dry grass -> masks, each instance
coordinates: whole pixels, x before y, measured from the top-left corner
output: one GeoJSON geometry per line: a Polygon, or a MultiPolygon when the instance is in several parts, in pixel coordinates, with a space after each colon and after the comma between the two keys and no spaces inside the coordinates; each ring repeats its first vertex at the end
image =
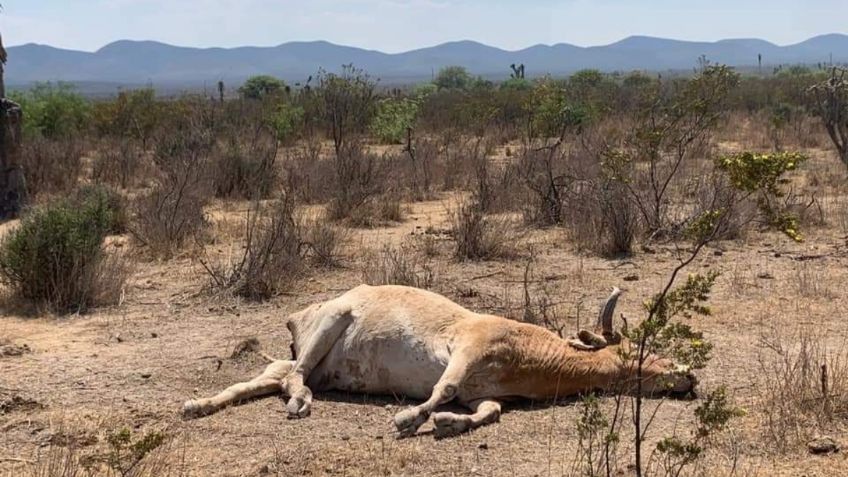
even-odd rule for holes
{"type": "Polygon", "coordinates": [[[79,181],[83,166],[82,159],[85,149],[81,141],[74,139],[53,140],[38,138],[34,138],[23,143],[21,157],[28,193],[34,197],[44,194],[60,194],[74,189],[79,181]]]}
{"type": "Polygon", "coordinates": [[[103,182],[126,189],[141,183],[145,177],[149,177],[149,173],[145,173],[144,153],[139,144],[129,139],[117,139],[115,140],[104,140],[98,144],[93,161],[91,175],[94,182],[99,183],[103,182]]]}
{"type": "Polygon", "coordinates": [[[522,237],[515,220],[511,216],[485,214],[481,205],[473,198],[472,200],[462,200],[449,212],[450,216],[452,236],[455,242],[454,257],[459,260],[486,260],[511,258],[517,256],[518,243],[522,237]]]}
{"type": "Polygon", "coordinates": [[[285,291],[302,276],[306,268],[306,251],[303,226],[296,214],[295,205],[291,199],[283,198],[266,211],[258,203],[247,212],[244,223],[244,233],[242,239],[241,253],[234,257],[230,256],[218,263],[202,262],[213,290],[230,291],[241,297],[256,300],[264,300],[281,291],[285,291]]]}
{"type": "Polygon", "coordinates": [[[764,421],[763,426],[764,436],[777,452],[788,452],[818,435],[827,434],[844,425],[848,412],[848,353],[841,344],[845,341],[840,339],[835,342],[825,334],[802,330],[788,339],[778,335],[762,338],[761,343],[762,353],[759,360],[760,377],[757,383],[760,399],[759,411],[764,421]]]}
{"type": "Polygon", "coordinates": [[[399,247],[385,244],[364,255],[362,259],[363,266],[362,275],[363,282],[372,285],[402,285],[425,289],[432,288],[436,280],[437,276],[434,266],[426,255],[420,254],[410,243],[402,243],[399,247]]]}

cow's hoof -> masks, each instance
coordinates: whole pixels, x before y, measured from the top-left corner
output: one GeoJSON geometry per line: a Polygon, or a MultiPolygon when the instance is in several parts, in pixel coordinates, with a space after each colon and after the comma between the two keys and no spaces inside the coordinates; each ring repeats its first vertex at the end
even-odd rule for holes
{"type": "Polygon", "coordinates": [[[471,417],[448,412],[434,414],[434,423],[435,427],[434,432],[435,437],[440,438],[454,436],[470,430],[471,426],[471,417]]]}
{"type": "Polygon", "coordinates": [[[429,417],[429,413],[420,411],[414,407],[395,414],[394,423],[398,431],[398,438],[405,438],[415,435],[418,429],[429,417]]]}
{"type": "Polygon", "coordinates": [[[306,390],[290,398],[286,406],[289,419],[298,419],[308,417],[311,413],[311,404],[312,400],[311,391],[306,390]]]}
{"type": "Polygon", "coordinates": [[[199,417],[204,414],[204,410],[202,405],[199,401],[193,400],[189,400],[184,403],[182,413],[184,419],[190,419],[199,417]]]}

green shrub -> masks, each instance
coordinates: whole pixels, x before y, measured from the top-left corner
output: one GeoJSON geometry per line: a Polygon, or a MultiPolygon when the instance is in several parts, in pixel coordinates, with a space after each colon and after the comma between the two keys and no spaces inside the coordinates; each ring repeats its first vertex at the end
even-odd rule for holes
{"type": "Polygon", "coordinates": [[[296,138],[297,134],[300,130],[305,112],[303,108],[287,102],[281,102],[275,109],[270,116],[269,121],[278,141],[282,142],[286,142],[296,138]]]}
{"type": "Polygon", "coordinates": [[[20,104],[24,112],[23,130],[25,135],[52,138],[67,137],[78,133],[87,128],[90,115],[90,104],[80,95],[75,93],[72,86],[64,83],[56,85],[49,83],[42,83],[25,92],[17,92],[12,94],[12,99],[20,104]]]}
{"type": "Polygon", "coordinates": [[[440,69],[434,81],[434,83],[439,90],[468,90],[472,85],[474,79],[468,71],[463,66],[448,66],[440,69]]]}
{"type": "Polygon", "coordinates": [[[239,93],[247,99],[262,99],[266,97],[277,95],[289,89],[285,82],[270,75],[259,75],[249,78],[239,89],[239,93]]]}
{"type": "Polygon", "coordinates": [[[120,92],[113,101],[99,101],[93,104],[92,111],[92,122],[95,129],[101,135],[123,140],[133,139],[146,146],[157,128],[161,126],[166,106],[166,103],[158,101],[152,86],[142,89],[120,92]]]}
{"type": "Polygon", "coordinates": [[[81,312],[96,304],[104,304],[116,297],[126,277],[120,264],[106,256],[102,246],[109,229],[114,226],[114,214],[103,192],[90,192],[86,198],[64,200],[33,211],[23,219],[19,227],[8,234],[0,245],[0,279],[22,298],[37,305],[43,305],[55,312],[81,312]]]}
{"type": "Polygon", "coordinates": [[[378,105],[377,112],[371,124],[371,130],[374,135],[381,142],[391,144],[401,144],[406,140],[407,129],[413,127],[418,111],[418,103],[414,100],[406,98],[393,98],[382,100],[378,105]]]}
{"type": "Polygon", "coordinates": [[[775,227],[797,242],[804,240],[799,229],[798,218],[788,211],[784,203],[779,200],[787,194],[780,187],[790,181],[783,177],[787,172],[793,171],[809,159],[804,154],[793,152],[766,154],[760,154],[746,151],[717,158],[716,164],[718,168],[726,173],[734,187],[748,196],[755,196],[760,210],[768,224],[775,227]]]}
{"type": "Polygon", "coordinates": [[[578,126],[585,122],[586,114],[582,109],[574,107],[568,104],[564,89],[554,80],[547,78],[538,81],[533,88],[530,103],[532,135],[544,138],[559,137],[565,128],[578,126]]]}
{"type": "Polygon", "coordinates": [[[89,208],[93,211],[95,216],[99,217],[103,221],[107,234],[122,234],[126,232],[129,219],[127,211],[126,201],[115,189],[102,185],[86,185],[77,190],[73,199],[76,203],[89,208]]]}

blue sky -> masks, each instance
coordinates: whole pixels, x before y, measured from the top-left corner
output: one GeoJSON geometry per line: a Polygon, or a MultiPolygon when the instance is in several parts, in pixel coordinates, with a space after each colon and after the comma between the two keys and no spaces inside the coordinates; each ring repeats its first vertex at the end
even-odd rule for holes
{"type": "Polygon", "coordinates": [[[468,38],[507,49],[517,49],[539,43],[571,43],[584,46],[607,44],[635,34],[690,40],[716,40],[725,38],[758,37],[781,45],[795,43],[822,33],[848,32],[848,0],[517,0],[296,0],[0,0],[4,8],[0,16],[0,29],[6,46],[32,42],[91,51],[117,39],[156,40],[183,46],[267,46],[295,40],[321,40],[391,52],[395,52],[468,38]]]}

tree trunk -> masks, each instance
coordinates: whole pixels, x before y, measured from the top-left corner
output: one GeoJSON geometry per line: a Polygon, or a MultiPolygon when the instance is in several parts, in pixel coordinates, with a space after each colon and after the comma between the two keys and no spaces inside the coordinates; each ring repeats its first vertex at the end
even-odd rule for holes
{"type": "Polygon", "coordinates": [[[19,105],[5,98],[5,88],[3,76],[4,65],[0,62],[0,220],[8,220],[18,216],[26,200],[26,187],[21,162],[22,111],[19,105]]]}

